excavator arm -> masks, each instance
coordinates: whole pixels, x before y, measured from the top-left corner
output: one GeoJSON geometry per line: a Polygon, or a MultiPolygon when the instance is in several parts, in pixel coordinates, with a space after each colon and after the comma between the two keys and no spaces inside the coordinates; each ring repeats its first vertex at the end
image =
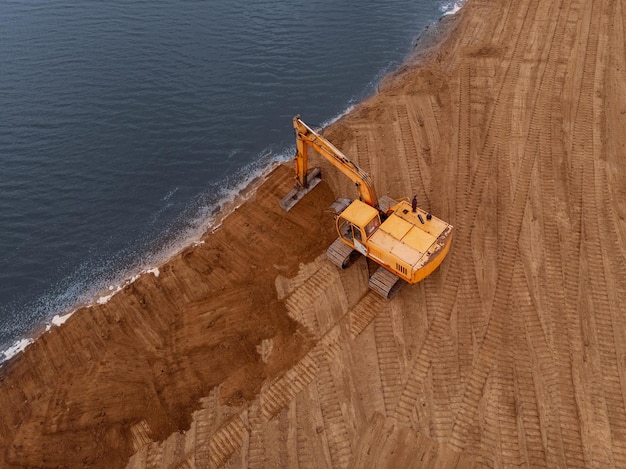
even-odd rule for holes
{"type": "Polygon", "coordinates": [[[371,176],[360,168],[348,158],[325,138],[306,125],[298,115],[292,119],[296,137],[296,153],[295,157],[296,187],[281,201],[281,205],[287,211],[292,207],[319,182],[319,170],[308,172],[308,147],[312,148],[350,179],[357,186],[360,200],[373,207],[378,208],[378,199],[371,176]]]}

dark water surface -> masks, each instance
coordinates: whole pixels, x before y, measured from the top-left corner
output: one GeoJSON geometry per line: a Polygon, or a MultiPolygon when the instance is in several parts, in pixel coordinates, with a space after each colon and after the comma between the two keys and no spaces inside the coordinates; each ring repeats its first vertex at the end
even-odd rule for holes
{"type": "Polygon", "coordinates": [[[299,112],[309,124],[325,123],[373,91],[378,80],[404,59],[417,35],[451,5],[441,0],[192,0],[182,1],[152,0],[3,0],[0,4],[0,351],[58,313],[90,299],[99,291],[154,263],[170,249],[199,233],[217,204],[268,163],[290,155],[293,136],[290,117],[299,112]]]}

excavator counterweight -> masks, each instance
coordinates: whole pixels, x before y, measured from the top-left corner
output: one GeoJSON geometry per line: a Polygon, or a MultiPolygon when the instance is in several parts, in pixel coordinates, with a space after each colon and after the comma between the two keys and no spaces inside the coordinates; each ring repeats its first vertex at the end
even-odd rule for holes
{"type": "Polygon", "coordinates": [[[340,268],[347,268],[358,256],[363,255],[379,264],[379,268],[370,279],[368,287],[383,297],[390,298],[406,283],[415,284],[429,275],[441,264],[448,253],[451,245],[453,226],[403,199],[395,200],[386,196],[378,198],[370,175],[362,170],[326,139],[308,126],[297,115],[293,120],[296,137],[296,185],[279,203],[287,212],[321,181],[319,168],[308,171],[308,147],[312,148],[356,184],[359,194],[359,200],[339,199],[331,206],[334,212],[338,237],[327,250],[327,258],[340,268]]]}

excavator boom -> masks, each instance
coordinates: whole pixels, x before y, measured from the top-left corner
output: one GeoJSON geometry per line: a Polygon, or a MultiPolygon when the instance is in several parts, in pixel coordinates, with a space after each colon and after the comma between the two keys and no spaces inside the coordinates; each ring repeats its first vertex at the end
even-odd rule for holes
{"type": "Polygon", "coordinates": [[[308,148],[312,148],[356,184],[359,194],[359,199],[373,207],[378,208],[378,199],[371,176],[360,168],[325,138],[316,132],[301,120],[300,116],[296,116],[292,119],[296,137],[296,153],[295,157],[296,185],[292,191],[281,200],[281,205],[287,212],[320,182],[319,169],[315,168],[309,172],[308,165],[308,148]]]}

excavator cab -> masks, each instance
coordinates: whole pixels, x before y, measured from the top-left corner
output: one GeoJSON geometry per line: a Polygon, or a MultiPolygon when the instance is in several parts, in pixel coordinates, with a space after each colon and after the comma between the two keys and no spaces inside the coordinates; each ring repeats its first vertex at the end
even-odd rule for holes
{"type": "Polygon", "coordinates": [[[337,222],[338,232],[342,240],[349,246],[356,250],[363,255],[367,255],[367,249],[364,243],[364,238],[362,228],[350,222],[342,217],[338,217],[337,222]]]}
{"type": "Polygon", "coordinates": [[[355,200],[336,218],[337,230],[342,241],[346,244],[364,255],[367,255],[367,239],[374,233],[381,223],[378,210],[360,201],[355,200]]]}

